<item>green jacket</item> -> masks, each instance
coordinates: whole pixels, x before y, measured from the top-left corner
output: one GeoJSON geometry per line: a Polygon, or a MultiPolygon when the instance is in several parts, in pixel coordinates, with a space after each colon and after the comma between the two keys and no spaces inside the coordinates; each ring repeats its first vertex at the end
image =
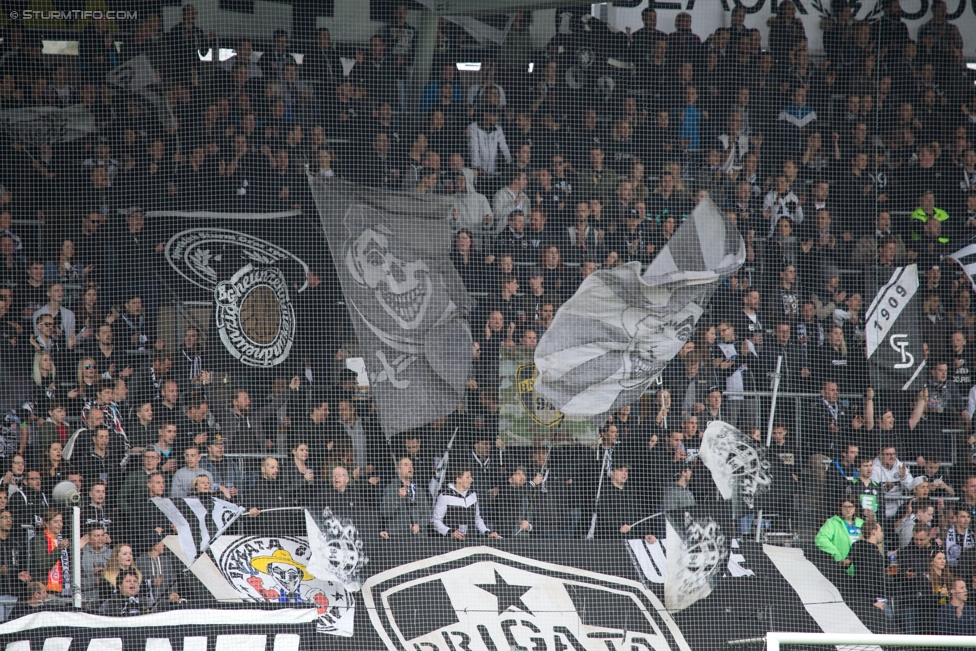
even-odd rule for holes
{"type": "MultiPolygon", "coordinates": [[[[815,539],[816,546],[822,551],[830,555],[836,563],[842,561],[848,557],[852,543],[846,524],[838,514],[827,520],[820,529],[815,539]]],[[[863,519],[855,517],[854,522],[859,530],[864,524],[863,519]]],[[[846,571],[849,575],[854,576],[854,566],[849,566],[846,571]]]]}

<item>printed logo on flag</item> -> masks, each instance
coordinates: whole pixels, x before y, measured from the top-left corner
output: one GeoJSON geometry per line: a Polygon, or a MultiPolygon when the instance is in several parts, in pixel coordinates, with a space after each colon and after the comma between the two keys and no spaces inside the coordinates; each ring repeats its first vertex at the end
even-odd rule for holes
{"type": "Polygon", "coordinates": [[[214,287],[215,321],[221,341],[230,354],[245,365],[263,368],[275,366],[287,358],[295,338],[296,328],[296,317],[284,274],[275,267],[256,268],[249,263],[236,272],[229,281],[220,282],[214,287]]]}
{"type": "Polygon", "coordinates": [[[300,537],[222,536],[211,547],[219,569],[228,582],[243,599],[253,602],[286,604],[291,608],[304,606],[317,609],[319,615],[317,625],[318,632],[348,637],[352,635],[355,604],[354,598],[339,581],[331,578],[314,576],[307,568],[312,553],[306,541],[300,537]]]}
{"type": "Polygon", "coordinates": [[[189,282],[213,293],[217,329],[222,343],[230,355],[245,365],[260,368],[268,368],[278,365],[288,357],[296,334],[296,316],[283,268],[302,268],[301,278],[306,277],[308,268],[306,263],[284,248],[246,233],[216,228],[194,228],[177,233],[166,243],[165,256],[172,268],[189,282]],[[217,269],[221,262],[228,263],[231,259],[243,261],[231,278],[219,278],[217,269]]]}
{"type": "Polygon", "coordinates": [[[538,374],[535,364],[519,365],[515,371],[516,393],[519,403],[532,420],[543,427],[553,427],[559,424],[565,416],[541,394],[535,391],[535,381],[538,374]]]}
{"type": "Polygon", "coordinates": [[[258,267],[280,266],[282,262],[300,265],[305,273],[308,269],[307,264],[289,251],[275,244],[248,234],[226,229],[212,228],[194,228],[177,233],[167,242],[164,253],[167,261],[183,278],[197,286],[209,291],[218,283],[217,272],[215,268],[216,257],[229,246],[238,248],[242,256],[258,267]]]}
{"type": "Polygon", "coordinates": [[[455,651],[459,649],[543,648],[606,651],[611,640],[614,648],[644,651],[689,650],[689,646],[657,597],[638,583],[629,580],[546,563],[485,547],[474,547],[400,566],[369,578],[363,588],[364,601],[373,625],[391,651],[455,651]],[[418,608],[423,608],[423,617],[417,617],[418,608]]]}

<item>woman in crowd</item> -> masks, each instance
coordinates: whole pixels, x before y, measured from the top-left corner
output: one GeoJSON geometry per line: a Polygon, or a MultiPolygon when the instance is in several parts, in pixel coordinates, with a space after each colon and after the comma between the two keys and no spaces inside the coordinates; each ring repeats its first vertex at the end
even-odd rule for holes
{"type": "MultiPolygon", "coordinates": [[[[66,585],[66,579],[64,572],[68,563],[68,551],[71,544],[70,539],[62,537],[62,530],[64,526],[64,518],[60,510],[52,508],[43,512],[43,529],[36,533],[31,543],[31,554],[30,573],[33,579],[44,584],[47,591],[51,593],[60,594],[66,585]]],[[[81,536],[81,548],[88,543],[88,535],[81,536]]]]}
{"type": "Polygon", "coordinates": [[[850,392],[855,378],[851,377],[853,363],[848,354],[847,344],[841,327],[835,325],[828,328],[825,345],[821,346],[816,360],[817,368],[818,386],[825,382],[835,382],[842,394],[850,392]]]}
{"type": "Polygon", "coordinates": [[[302,506],[309,506],[312,499],[315,486],[315,474],[309,463],[309,446],[304,440],[296,439],[292,443],[290,452],[292,456],[291,463],[283,462],[283,467],[279,479],[284,484],[285,490],[289,491],[296,504],[302,506]]]}
{"type": "Polygon", "coordinates": [[[42,413],[47,401],[59,397],[59,386],[57,380],[57,371],[52,356],[46,351],[37,351],[33,357],[31,377],[32,381],[32,390],[30,402],[36,409],[35,413],[42,413]]]}
{"type": "Polygon", "coordinates": [[[76,311],[76,323],[80,329],[77,334],[78,339],[83,342],[90,339],[97,334],[98,329],[102,322],[112,324],[119,314],[114,310],[106,316],[101,309],[98,300],[98,286],[92,282],[86,282],[83,287],[82,300],[78,303],[76,311]]]}
{"type": "Polygon", "coordinates": [[[50,442],[41,459],[41,468],[42,490],[45,494],[50,495],[53,488],[59,483],[66,480],[70,469],[70,463],[62,458],[63,446],[59,439],[50,442]]]}
{"type": "Polygon", "coordinates": [[[925,578],[928,589],[920,595],[918,633],[927,635],[935,633],[935,620],[938,609],[947,604],[950,598],[949,589],[955,578],[947,565],[947,559],[945,553],[937,549],[929,561],[928,568],[925,578]]]}
{"type": "Polygon", "coordinates": [[[99,584],[100,588],[99,601],[103,602],[111,598],[118,593],[120,575],[130,572],[136,573],[141,584],[143,576],[141,572],[135,564],[131,546],[123,542],[116,542],[102,575],[103,581],[99,584]]]}
{"type": "Polygon", "coordinates": [[[484,291],[484,281],[487,274],[486,267],[482,259],[478,254],[473,234],[468,229],[462,229],[455,236],[451,254],[451,259],[466,289],[470,292],[479,292],[484,291]]]}
{"type": "Polygon", "coordinates": [[[79,360],[76,373],[77,386],[68,393],[68,398],[81,402],[77,410],[72,410],[73,413],[80,413],[82,407],[89,402],[95,400],[97,396],[97,386],[99,378],[95,359],[91,357],[84,357],[79,360]]]}

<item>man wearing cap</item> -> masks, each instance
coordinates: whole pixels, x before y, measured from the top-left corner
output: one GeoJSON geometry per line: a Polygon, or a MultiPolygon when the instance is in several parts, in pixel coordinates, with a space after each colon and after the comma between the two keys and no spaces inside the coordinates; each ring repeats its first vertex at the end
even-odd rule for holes
{"type": "Polygon", "coordinates": [[[244,477],[239,465],[233,460],[224,458],[225,446],[222,435],[218,433],[212,437],[207,446],[207,458],[200,461],[199,467],[210,474],[212,478],[212,486],[217,485],[226,487],[229,491],[232,498],[237,498],[244,486],[244,477]]]}
{"type": "Polygon", "coordinates": [[[500,471],[501,463],[500,454],[494,454],[494,440],[496,436],[494,428],[487,428],[480,430],[476,430],[471,436],[471,452],[468,460],[472,469],[473,480],[472,490],[478,494],[482,517],[488,522],[492,521],[491,507],[498,496],[502,482],[500,471]]]}
{"type": "MultiPolygon", "coordinates": [[[[630,465],[628,461],[619,457],[612,461],[609,473],[610,484],[605,483],[597,505],[597,525],[595,533],[596,537],[605,539],[622,538],[631,538],[639,536],[641,531],[648,531],[653,526],[646,522],[632,526],[647,515],[652,515],[651,506],[647,507],[647,513],[642,512],[643,502],[641,496],[627,486],[629,477],[630,465]]],[[[657,539],[649,533],[643,537],[652,545],[657,539]]]]}

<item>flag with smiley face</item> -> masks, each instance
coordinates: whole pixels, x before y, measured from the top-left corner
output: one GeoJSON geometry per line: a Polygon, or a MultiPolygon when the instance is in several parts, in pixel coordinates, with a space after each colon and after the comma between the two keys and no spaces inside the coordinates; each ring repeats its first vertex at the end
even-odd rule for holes
{"type": "Polygon", "coordinates": [[[462,398],[473,358],[473,342],[466,315],[476,307],[448,256],[452,232],[444,216],[451,214],[452,202],[449,196],[388,192],[333,179],[322,180],[310,177],[309,181],[333,257],[347,307],[355,327],[384,432],[389,435],[415,428],[452,413],[462,398]]]}

